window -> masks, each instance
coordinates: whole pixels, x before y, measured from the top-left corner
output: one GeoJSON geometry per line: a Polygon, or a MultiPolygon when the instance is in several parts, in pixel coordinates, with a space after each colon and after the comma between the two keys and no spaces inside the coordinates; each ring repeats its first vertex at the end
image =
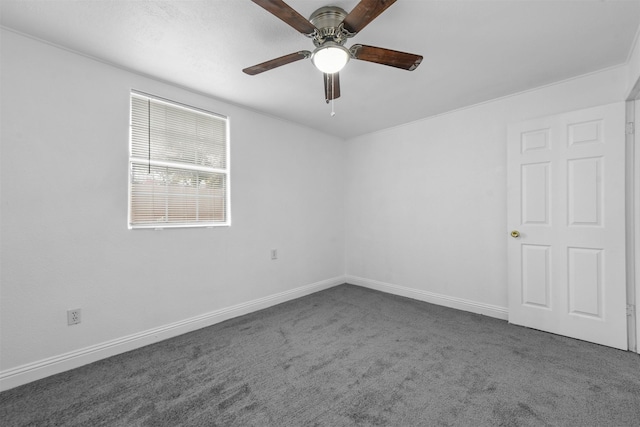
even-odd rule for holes
{"type": "Polygon", "coordinates": [[[229,224],[228,119],[224,117],[132,91],[131,97],[130,164],[129,197],[129,228],[206,227],[229,224]]]}

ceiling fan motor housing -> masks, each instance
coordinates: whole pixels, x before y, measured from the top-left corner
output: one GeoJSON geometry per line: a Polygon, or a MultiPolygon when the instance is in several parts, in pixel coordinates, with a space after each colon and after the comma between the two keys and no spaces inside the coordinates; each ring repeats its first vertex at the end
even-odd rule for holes
{"type": "Polygon", "coordinates": [[[316,47],[320,47],[326,42],[330,41],[342,46],[346,41],[348,37],[352,36],[345,30],[341,24],[347,15],[347,12],[341,8],[334,6],[327,6],[319,9],[311,14],[309,21],[319,30],[311,36],[316,47]]]}

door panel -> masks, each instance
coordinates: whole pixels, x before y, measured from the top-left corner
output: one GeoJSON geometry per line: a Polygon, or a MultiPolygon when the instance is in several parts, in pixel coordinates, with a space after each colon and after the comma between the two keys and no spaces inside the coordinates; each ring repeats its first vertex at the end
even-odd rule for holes
{"type": "Polygon", "coordinates": [[[510,126],[508,132],[508,221],[510,230],[519,230],[519,238],[508,237],[509,322],[623,349],[627,349],[626,320],[624,206],[624,103],[618,103],[529,121],[510,126]]]}
{"type": "Polygon", "coordinates": [[[569,313],[572,315],[580,315],[589,316],[602,319],[602,287],[603,279],[602,275],[603,269],[602,262],[603,258],[603,251],[599,249],[581,248],[568,247],[568,252],[569,274],[568,278],[569,284],[569,313]]]}
{"type": "Polygon", "coordinates": [[[550,309],[550,255],[551,247],[542,245],[530,245],[522,244],[522,304],[534,307],[550,309]]]}
{"type": "Polygon", "coordinates": [[[570,227],[581,226],[602,226],[602,166],[603,160],[601,156],[596,158],[578,159],[568,160],[568,190],[569,198],[568,202],[569,218],[568,223],[570,227]]]}
{"type": "Polygon", "coordinates": [[[550,179],[550,162],[546,162],[522,165],[522,188],[521,192],[522,206],[522,224],[533,224],[548,225],[550,217],[550,191],[549,187],[550,179]]]}

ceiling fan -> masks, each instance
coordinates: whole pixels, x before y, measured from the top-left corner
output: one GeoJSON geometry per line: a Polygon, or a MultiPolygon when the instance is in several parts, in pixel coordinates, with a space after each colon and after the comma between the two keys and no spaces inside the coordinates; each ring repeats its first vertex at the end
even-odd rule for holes
{"type": "Polygon", "coordinates": [[[361,0],[350,13],[336,6],[323,7],[313,12],[308,20],[301,15],[282,0],[251,0],[312,40],[316,48],[313,52],[304,50],[267,61],[244,69],[245,74],[254,75],[303,59],[311,58],[312,63],[324,74],[325,99],[327,103],[340,96],[339,72],[350,59],[362,60],[412,71],[418,67],[422,60],[423,56],[378,47],[356,44],[348,48],[344,47],[346,40],[354,36],[397,0],[361,0]]]}

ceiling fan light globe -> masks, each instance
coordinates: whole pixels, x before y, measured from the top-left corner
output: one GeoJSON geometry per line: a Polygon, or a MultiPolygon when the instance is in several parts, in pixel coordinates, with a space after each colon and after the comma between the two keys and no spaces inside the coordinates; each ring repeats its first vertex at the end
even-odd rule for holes
{"type": "Polygon", "coordinates": [[[350,52],[344,47],[337,45],[333,45],[329,46],[323,46],[316,49],[313,54],[312,61],[315,67],[324,73],[331,74],[338,72],[343,69],[350,58],[350,52]]]}

